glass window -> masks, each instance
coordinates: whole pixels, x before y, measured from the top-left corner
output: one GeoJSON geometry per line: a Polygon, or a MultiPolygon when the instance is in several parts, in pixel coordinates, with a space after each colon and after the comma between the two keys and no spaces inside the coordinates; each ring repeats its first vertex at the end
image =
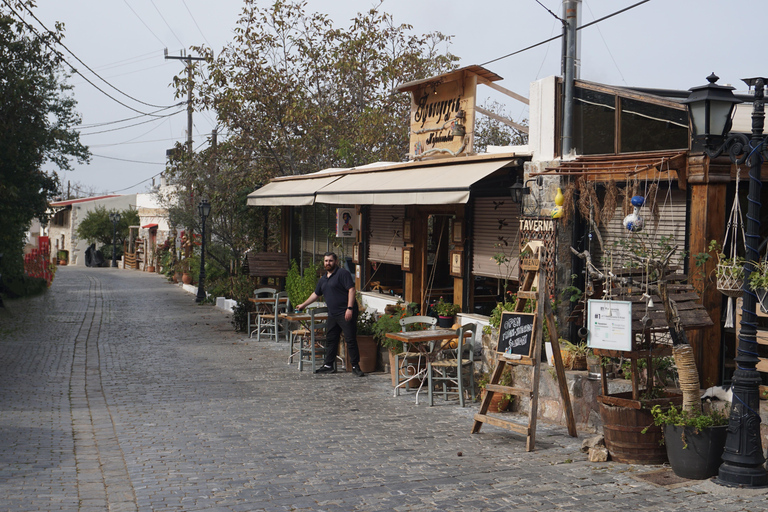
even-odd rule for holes
{"type": "Polygon", "coordinates": [[[587,155],[592,154],[615,154],[615,96],[587,89],[576,87],[574,93],[573,145],[579,154],[587,155]]]}
{"type": "Polygon", "coordinates": [[[673,149],[686,149],[688,145],[688,122],[686,110],[681,110],[625,98],[621,98],[621,143],[620,147],[621,153],[673,149]]]}

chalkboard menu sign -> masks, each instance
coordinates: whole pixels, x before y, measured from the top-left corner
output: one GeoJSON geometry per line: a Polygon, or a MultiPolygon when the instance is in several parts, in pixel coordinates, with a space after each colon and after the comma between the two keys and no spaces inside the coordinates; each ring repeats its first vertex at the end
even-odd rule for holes
{"type": "Polygon", "coordinates": [[[512,355],[510,354],[530,355],[530,350],[535,314],[530,313],[502,312],[499,333],[499,338],[497,352],[512,355]]]}

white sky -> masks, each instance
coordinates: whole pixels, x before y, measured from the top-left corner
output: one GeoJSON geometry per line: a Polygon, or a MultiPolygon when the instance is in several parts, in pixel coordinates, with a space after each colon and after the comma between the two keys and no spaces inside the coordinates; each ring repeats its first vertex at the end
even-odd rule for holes
{"type": "MultiPolygon", "coordinates": [[[[767,75],[764,38],[764,0],[652,0],[642,5],[581,31],[581,78],[606,84],[681,89],[706,84],[705,77],[713,71],[721,77],[720,84],[732,84],[740,91],[746,90],[740,78],[767,75]]],[[[170,84],[173,76],[183,71],[183,61],[163,60],[164,47],[173,55],[192,45],[206,44],[218,51],[230,41],[242,4],[242,0],[39,0],[35,14],[50,29],[56,20],[66,24],[65,43],[79,58],[117,88],[146,103],[161,105],[176,104],[170,84]]],[[[461,58],[461,65],[481,64],[560,34],[561,24],[534,0],[385,0],[381,9],[394,15],[395,22],[411,24],[415,33],[438,31],[455,36],[449,50],[461,58]]],[[[91,164],[61,175],[62,181],[79,182],[100,192],[133,193],[147,191],[152,181],[144,181],[164,170],[165,150],[187,137],[185,112],[163,120],[100,134],[85,134],[147,120],[143,118],[119,125],[82,129],[82,140],[94,153],[91,164]],[[116,158],[150,163],[124,162],[116,158]]],[[[499,84],[527,97],[530,81],[560,73],[560,39],[486,66],[504,78],[499,84]]],[[[138,115],[108,98],[76,75],[70,79],[84,125],[113,121],[138,115]]],[[[337,27],[346,27],[357,12],[376,5],[370,0],[308,0],[307,10],[327,13],[337,27]]],[[[634,4],[640,0],[582,0],[582,25],[634,4]]],[[[212,113],[194,113],[194,148],[204,148],[216,120],[212,113]]],[[[100,87],[118,99],[144,112],[155,110],[115,92],[68,56],[68,60],[100,87]]],[[[509,98],[508,111],[517,120],[527,118],[527,107],[509,98]]],[[[561,17],[561,0],[540,0],[545,6],[561,17]]],[[[481,86],[477,101],[499,97],[481,86]]]]}

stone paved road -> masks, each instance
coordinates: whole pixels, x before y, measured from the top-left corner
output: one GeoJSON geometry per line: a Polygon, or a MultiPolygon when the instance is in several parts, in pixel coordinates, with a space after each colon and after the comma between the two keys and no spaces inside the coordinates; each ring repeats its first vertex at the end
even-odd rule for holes
{"type": "Polygon", "coordinates": [[[537,451],[526,454],[521,437],[486,425],[480,435],[469,435],[474,406],[463,408],[439,401],[434,408],[414,404],[412,395],[392,398],[388,375],[374,374],[361,379],[348,374],[314,376],[288,365],[285,344],[257,343],[232,331],[227,315],[209,306],[196,306],[193,297],[155,275],[129,271],[60,267],[52,288],[43,297],[6,302],[7,310],[0,310],[0,511],[260,511],[317,510],[334,511],[617,510],[765,510],[765,493],[721,488],[711,483],[690,483],[670,489],[638,481],[636,475],[660,468],[609,463],[591,464],[579,450],[581,440],[569,438],[562,429],[539,424],[537,451]]]}

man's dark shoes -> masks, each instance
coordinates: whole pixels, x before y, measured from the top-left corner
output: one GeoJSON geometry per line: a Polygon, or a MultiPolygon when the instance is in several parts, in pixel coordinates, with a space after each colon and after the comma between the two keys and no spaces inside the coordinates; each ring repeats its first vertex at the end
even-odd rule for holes
{"type": "Polygon", "coordinates": [[[360,377],[364,377],[365,375],[365,373],[358,367],[360,366],[354,366],[352,367],[352,371],[356,376],[360,377]]]}
{"type": "Polygon", "coordinates": [[[324,365],[314,371],[317,374],[327,374],[336,373],[336,369],[331,366],[324,365]]]}

